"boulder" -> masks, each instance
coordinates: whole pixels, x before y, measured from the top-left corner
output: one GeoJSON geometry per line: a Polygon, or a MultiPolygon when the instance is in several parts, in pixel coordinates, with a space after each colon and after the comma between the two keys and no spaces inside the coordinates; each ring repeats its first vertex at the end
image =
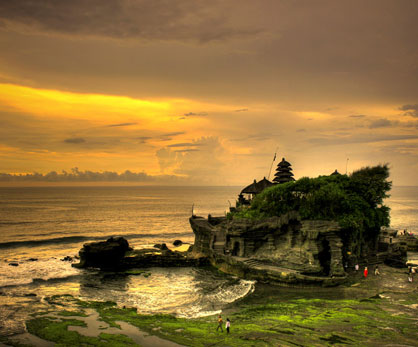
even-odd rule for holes
{"type": "Polygon", "coordinates": [[[105,241],[99,242],[95,242],[84,244],[83,248],[79,251],[80,263],[71,265],[78,268],[94,267],[102,269],[114,269],[119,267],[120,263],[124,257],[126,252],[132,250],[129,246],[128,241],[122,237],[113,238],[113,237],[105,241]]]}
{"type": "Polygon", "coordinates": [[[173,243],[173,245],[177,247],[178,246],[180,246],[184,243],[180,240],[175,240],[173,243]]]}
{"type": "Polygon", "coordinates": [[[156,244],[155,243],[154,248],[160,249],[162,251],[168,250],[168,248],[166,244],[164,243],[160,244],[156,244]]]}
{"type": "Polygon", "coordinates": [[[60,260],[63,261],[71,261],[69,262],[73,261],[73,258],[71,256],[66,256],[60,260]]]}
{"type": "Polygon", "coordinates": [[[7,265],[12,266],[16,266],[16,267],[20,265],[16,262],[11,262],[7,265]]]}

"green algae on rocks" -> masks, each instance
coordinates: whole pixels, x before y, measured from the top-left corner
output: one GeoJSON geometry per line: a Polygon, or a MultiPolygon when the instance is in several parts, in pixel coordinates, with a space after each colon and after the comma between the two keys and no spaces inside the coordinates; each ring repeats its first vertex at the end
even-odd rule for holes
{"type": "MultiPolygon", "coordinates": [[[[136,308],[121,308],[110,302],[84,301],[67,296],[55,296],[50,302],[54,302],[53,307],[45,307],[49,312],[48,316],[37,315],[27,322],[27,328],[29,332],[43,339],[54,342],[59,346],[76,346],[85,345],[102,346],[106,345],[123,346],[136,345],[131,337],[118,333],[109,333],[107,329],[121,329],[122,322],[128,323],[142,331],[184,346],[207,346],[211,345],[234,346],[280,346],[373,345],[396,340],[399,344],[414,345],[418,337],[416,326],[417,309],[379,296],[365,299],[355,299],[327,300],[310,298],[288,300],[280,303],[275,299],[266,300],[265,305],[243,303],[240,308],[222,317],[231,319],[231,334],[216,332],[217,316],[211,316],[192,319],[179,318],[166,314],[146,315],[138,314],[136,308]],[[100,321],[106,323],[109,327],[96,336],[85,336],[68,328],[87,325],[76,316],[69,318],[59,314],[61,308],[70,303],[78,308],[80,313],[86,314],[90,310],[97,312],[100,321]],[[50,314],[55,310],[55,316],[50,314]]],[[[408,295],[410,299],[418,300],[418,293],[414,291],[408,295]]]]}

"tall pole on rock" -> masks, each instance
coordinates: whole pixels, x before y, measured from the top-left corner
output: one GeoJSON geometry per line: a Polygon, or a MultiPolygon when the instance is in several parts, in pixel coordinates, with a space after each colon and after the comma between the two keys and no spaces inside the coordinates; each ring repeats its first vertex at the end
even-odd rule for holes
{"type": "Polygon", "coordinates": [[[348,164],[349,158],[347,158],[346,163],[346,170],[345,174],[347,175],[348,171],[348,164]]]}
{"type": "Polygon", "coordinates": [[[272,161],[268,176],[268,181],[270,178],[271,172],[273,164],[276,158],[277,152],[279,147],[277,147],[275,153],[274,152],[274,157],[272,161]]]}

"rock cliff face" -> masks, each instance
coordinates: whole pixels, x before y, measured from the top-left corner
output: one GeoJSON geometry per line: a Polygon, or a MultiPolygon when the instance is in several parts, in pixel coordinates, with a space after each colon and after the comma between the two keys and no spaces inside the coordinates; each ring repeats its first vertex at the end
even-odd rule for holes
{"type": "Polygon", "coordinates": [[[253,221],[248,219],[228,220],[224,218],[212,218],[206,219],[199,217],[190,217],[190,223],[195,234],[195,243],[193,249],[193,253],[210,257],[216,265],[217,259],[233,258],[238,261],[243,260],[247,262],[251,260],[259,265],[281,268],[303,275],[312,276],[332,277],[345,276],[342,260],[341,248],[342,244],[339,234],[340,230],[338,223],[330,221],[321,221],[301,220],[295,211],[279,217],[273,217],[258,221],[253,221]]]}

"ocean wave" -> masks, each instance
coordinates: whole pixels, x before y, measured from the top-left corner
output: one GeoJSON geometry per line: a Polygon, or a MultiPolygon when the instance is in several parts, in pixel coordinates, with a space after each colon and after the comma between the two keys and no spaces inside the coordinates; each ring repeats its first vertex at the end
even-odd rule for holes
{"type": "Polygon", "coordinates": [[[46,239],[30,240],[14,241],[4,242],[0,243],[0,249],[4,249],[22,247],[43,245],[54,244],[77,243],[85,241],[91,239],[91,238],[83,236],[69,236],[67,237],[59,237],[46,239]]]}
{"type": "Polygon", "coordinates": [[[80,274],[80,270],[73,268],[69,262],[63,262],[58,259],[51,258],[46,260],[41,260],[34,262],[28,262],[20,263],[18,267],[13,268],[13,271],[10,271],[10,266],[6,263],[0,263],[0,271],[2,275],[0,278],[0,288],[5,287],[12,287],[29,284],[35,282],[41,282],[61,280],[65,280],[71,277],[77,276],[80,274]]]}
{"type": "Polygon", "coordinates": [[[38,221],[15,221],[17,222],[11,221],[0,221],[0,225],[19,225],[28,224],[32,224],[41,223],[38,221]]]}
{"type": "Polygon", "coordinates": [[[33,240],[24,240],[18,241],[0,242],[0,249],[6,249],[22,247],[34,247],[43,245],[58,244],[71,244],[84,242],[89,241],[104,241],[111,237],[116,237],[121,236],[125,238],[129,241],[137,239],[148,238],[166,238],[170,239],[177,238],[184,236],[189,236],[193,233],[189,232],[182,232],[178,233],[159,233],[154,234],[150,233],[144,234],[107,235],[99,236],[76,236],[57,237],[41,239],[33,240]]]}

